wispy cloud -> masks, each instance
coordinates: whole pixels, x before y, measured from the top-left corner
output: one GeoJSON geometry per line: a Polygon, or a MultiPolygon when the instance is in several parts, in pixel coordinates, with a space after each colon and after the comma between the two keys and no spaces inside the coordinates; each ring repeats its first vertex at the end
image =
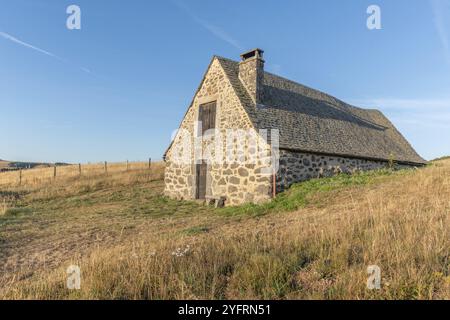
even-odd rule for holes
{"type": "Polygon", "coordinates": [[[376,98],[372,99],[350,99],[352,104],[367,107],[381,108],[385,110],[411,110],[420,111],[446,109],[450,111],[450,98],[445,99],[422,99],[400,98],[376,98]]]}
{"type": "Polygon", "coordinates": [[[173,1],[174,4],[185,12],[186,12],[189,17],[195,22],[207,30],[219,39],[227,43],[241,51],[244,49],[235,38],[228,33],[223,29],[199,17],[184,3],[177,1],[173,1]]]}
{"type": "Polygon", "coordinates": [[[92,71],[90,69],[83,67],[81,67],[81,70],[89,74],[92,74],[92,71]]]}
{"type": "Polygon", "coordinates": [[[427,159],[432,159],[441,156],[450,154],[450,144],[446,138],[450,135],[450,97],[444,97],[440,99],[434,98],[384,98],[362,99],[345,99],[350,103],[357,106],[368,108],[375,108],[381,110],[388,118],[413,145],[419,153],[427,159]]]}
{"type": "Polygon", "coordinates": [[[447,63],[450,65],[450,44],[449,35],[447,31],[450,26],[450,0],[430,0],[433,11],[434,19],[435,26],[441,42],[444,52],[447,63]]]}
{"type": "MultiPolygon", "coordinates": [[[[43,49],[21,40],[7,33],[0,31],[0,37],[22,46],[53,58],[64,63],[70,63],[68,60],[64,59],[53,53],[43,49]]],[[[89,74],[93,73],[88,69],[84,67],[80,67],[80,70],[89,74]]]]}
{"type": "Polygon", "coordinates": [[[369,108],[374,108],[379,109],[386,113],[395,122],[400,123],[420,125],[430,127],[440,126],[450,130],[450,98],[438,99],[409,99],[387,98],[377,98],[373,99],[349,99],[349,102],[354,105],[369,108]]]}

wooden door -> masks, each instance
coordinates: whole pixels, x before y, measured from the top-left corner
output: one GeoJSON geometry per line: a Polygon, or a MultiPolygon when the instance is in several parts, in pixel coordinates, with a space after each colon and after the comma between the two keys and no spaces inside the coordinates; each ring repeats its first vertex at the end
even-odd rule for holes
{"type": "Polygon", "coordinates": [[[208,163],[204,162],[196,165],[196,199],[205,199],[206,193],[207,164],[208,163]]]}

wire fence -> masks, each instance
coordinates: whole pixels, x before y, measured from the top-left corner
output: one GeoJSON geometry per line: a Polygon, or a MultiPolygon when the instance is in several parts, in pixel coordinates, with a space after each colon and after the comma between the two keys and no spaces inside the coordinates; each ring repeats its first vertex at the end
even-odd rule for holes
{"type": "Polygon", "coordinates": [[[17,186],[33,184],[41,184],[46,182],[50,182],[54,180],[75,177],[86,177],[111,174],[130,171],[160,169],[162,163],[158,162],[152,162],[150,158],[149,161],[143,162],[132,162],[128,161],[111,163],[105,162],[90,164],[57,165],[30,169],[17,169],[8,171],[0,172],[0,186],[17,186]]]}

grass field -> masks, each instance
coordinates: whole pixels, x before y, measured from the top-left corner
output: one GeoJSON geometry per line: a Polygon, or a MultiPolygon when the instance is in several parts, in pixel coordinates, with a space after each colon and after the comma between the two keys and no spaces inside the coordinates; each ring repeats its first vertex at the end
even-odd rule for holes
{"type": "Polygon", "coordinates": [[[216,209],[191,202],[178,202],[163,197],[163,164],[155,165],[152,171],[142,170],[57,179],[53,182],[20,186],[14,185],[0,187],[0,298],[75,299],[312,299],[450,299],[450,160],[440,160],[423,169],[392,172],[386,170],[310,181],[295,186],[269,204],[216,209]],[[81,290],[66,289],[66,269],[71,263],[81,267],[81,290]],[[368,265],[378,265],[381,270],[381,290],[367,290],[368,265]]]}
{"type": "Polygon", "coordinates": [[[108,173],[110,174],[136,170],[141,170],[148,169],[150,163],[146,162],[134,162],[106,163],[87,164],[65,165],[57,165],[56,168],[51,164],[43,164],[21,163],[22,162],[13,163],[4,161],[0,161],[0,169],[9,167],[13,164],[19,167],[25,167],[32,166],[33,169],[25,169],[21,171],[17,170],[6,172],[0,172],[0,187],[17,186],[21,186],[25,185],[30,186],[43,186],[41,185],[52,183],[56,180],[60,180],[64,181],[73,178],[96,176],[108,173]]]}

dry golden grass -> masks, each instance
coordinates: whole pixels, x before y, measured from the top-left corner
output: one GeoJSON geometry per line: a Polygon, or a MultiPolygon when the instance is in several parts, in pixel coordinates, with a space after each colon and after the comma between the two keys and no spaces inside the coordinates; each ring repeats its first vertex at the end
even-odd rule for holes
{"type": "Polygon", "coordinates": [[[2,199],[4,200],[0,203],[0,216],[2,216],[6,214],[8,208],[6,203],[6,199],[2,199]]]}
{"type": "MultiPolygon", "coordinates": [[[[56,179],[54,177],[54,167],[40,167],[32,169],[22,170],[21,174],[19,170],[0,173],[0,186],[36,185],[36,186],[48,183],[52,183],[54,180],[60,180],[64,181],[68,178],[80,177],[79,165],[56,166],[56,179]],[[20,181],[20,173],[22,177],[20,181]]],[[[149,166],[148,162],[129,162],[128,165],[125,161],[120,163],[107,163],[107,173],[111,174],[130,171],[141,170],[147,170],[149,166]]],[[[105,163],[100,163],[96,164],[81,164],[81,176],[87,177],[105,174],[105,163]]],[[[157,162],[155,166],[159,166],[157,162]]]]}
{"type": "Polygon", "coordinates": [[[98,181],[83,193],[88,181],[80,180],[78,186],[65,186],[63,190],[50,186],[44,190],[36,188],[15,203],[31,212],[19,212],[13,220],[10,213],[0,220],[7,229],[0,234],[0,248],[11,247],[28,255],[15,265],[11,265],[12,250],[0,257],[8,266],[1,280],[0,298],[12,299],[34,298],[41,299],[240,299],[450,299],[450,160],[443,160],[423,169],[387,174],[373,174],[356,177],[340,177],[298,186],[283,196],[280,206],[295,201],[302,204],[299,210],[257,215],[261,207],[226,209],[206,208],[190,202],[176,202],[161,197],[162,182],[146,178],[138,173],[130,174],[131,179],[106,177],[98,181]],[[81,290],[67,290],[65,269],[71,264],[79,265],[82,273],[81,290]],[[381,290],[367,290],[368,265],[379,265],[382,277],[381,290]],[[65,253],[47,262],[29,262],[31,255],[42,256],[46,251],[65,253]],[[36,240],[22,241],[28,237],[41,239],[41,244],[36,240]],[[302,201],[295,199],[300,193],[306,196],[302,201]],[[310,193],[301,193],[302,188],[310,188],[310,193]],[[311,186],[320,186],[312,191],[311,186]]]}

